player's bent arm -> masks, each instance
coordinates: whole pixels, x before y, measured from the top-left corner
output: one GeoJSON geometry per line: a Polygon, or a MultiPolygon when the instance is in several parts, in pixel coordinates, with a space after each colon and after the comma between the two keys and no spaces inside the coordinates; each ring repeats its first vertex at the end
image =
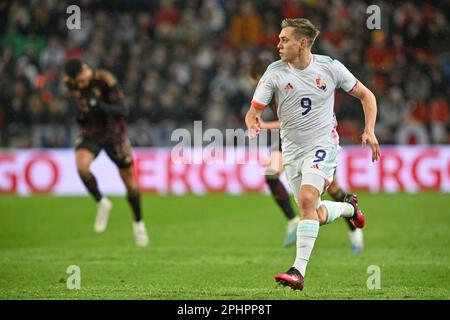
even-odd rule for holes
{"type": "Polygon", "coordinates": [[[361,138],[361,141],[363,145],[369,144],[371,148],[372,152],[372,161],[377,161],[381,155],[379,144],[377,139],[375,135],[375,125],[377,113],[377,108],[376,99],[373,93],[366,87],[360,82],[358,82],[353,90],[349,94],[357,98],[361,101],[364,113],[365,119],[365,128],[361,138]]]}
{"type": "Polygon", "coordinates": [[[127,116],[129,111],[125,103],[124,99],[124,95],[123,91],[118,82],[116,77],[109,71],[100,69],[96,71],[96,77],[101,80],[105,82],[109,88],[109,103],[104,102],[99,104],[99,109],[108,114],[116,116],[127,116]]]}
{"type": "Polygon", "coordinates": [[[108,114],[115,116],[127,116],[128,114],[128,110],[127,106],[126,106],[123,98],[119,98],[117,102],[113,103],[105,103],[103,102],[99,104],[99,109],[108,114]]]}
{"type": "Polygon", "coordinates": [[[279,129],[280,127],[280,122],[279,120],[266,122],[260,119],[260,125],[261,129],[279,129]]]}

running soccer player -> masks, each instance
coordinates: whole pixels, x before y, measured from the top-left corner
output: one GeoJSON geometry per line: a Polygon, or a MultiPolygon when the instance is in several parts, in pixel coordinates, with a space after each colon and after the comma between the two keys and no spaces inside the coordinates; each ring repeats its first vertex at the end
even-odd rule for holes
{"type": "Polygon", "coordinates": [[[132,152],[130,143],[126,134],[125,117],[128,111],[124,101],[123,92],[114,75],[105,70],[95,70],[81,60],[75,58],[68,60],[65,64],[65,70],[64,81],[75,100],[78,110],[77,120],[80,126],[81,132],[76,144],[76,162],[78,173],[87,190],[94,198],[97,203],[97,212],[94,229],[98,233],[105,232],[112,207],[112,203],[100,191],[95,177],[89,169],[91,164],[103,149],[119,169],[119,173],[126,187],[128,200],[134,216],[133,230],[136,246],[147,246],[149,241],[145,225],[142,218],[140,198],[140,193],[132,164],[132,152]]]}
{"type": "MultiPolygon", "coordinates": [[[[277,143],[272,140],[271,153],[265,164],[265,178],[273,197],[288,220],[287,231],[283,244],[286,247],[295,244],[297,236],[296,234],[298,224],[300,220],[298,216],[293,209],[290,201],[290,197],[288,192],[279,178],[284,170],[283,165],[281,143],[281,138],[275,140],[277,143]]],[[[349,230],[350,248],[352,253],[358,253],[363,251],[364,247],[364,241],[362,229],[356,228],[350,221],[346,219],[349,230]]],[[[253,86],[256,87],[264,72],[271,63],[269,59],[257,57],[250,68],[250,80],[253,86]]],[[[346,193],[339,184],[335,173],[333,179],[327,191],[334,201],[344,202],[346,197],[351,197],[352,195],[346,193]]],[[[281,128],[279,120],[266,122],[259,118],[260,128],[269,130],[281,128]]],[[[277,114],[277,104],[272,100],[271,105],[274,113],[277,114]]],[[[335,126],[337,125],[337,121],[335,121],[335,126]]]]}
{"type": "Polygon", "coordinates": [[[370,144],[373,162],[380,158],[380,148],[374,132],[377,110],[376,99],[372,92],[356,79],[347,68],[338,61],[326,56],[311,54],[311,48],[320,31],[307,19],[284,19],[281,25],[280,40],[277,46],[281,59],[270,65],[259,82],[245,118],[248,129],[249,138],[255,138],[260,130],[259,118],[273,97],[278,101],[278,111],[281,127],[282,151],[284,164],[288,181],[299,208],[301,218],[297,230],[297,253],[293,266],[286,272],[275,276],[276,282],[294,289],[303,290],[306,269],[319,229],[319,225],[330,223],[340,217],[348,218],[356,228],[364,228],[365,218],[358,206],[357,196],[354,195],[343,202],[321,201],[320,197],[331,183],[337,163],[337,158],[339,151],[338,136],[335,128],[335,119],[333,115],[334,95],[335,89],[340,88],[361,101],[365,117],[365,128],[361,137],[362,145],[370,144]]]}

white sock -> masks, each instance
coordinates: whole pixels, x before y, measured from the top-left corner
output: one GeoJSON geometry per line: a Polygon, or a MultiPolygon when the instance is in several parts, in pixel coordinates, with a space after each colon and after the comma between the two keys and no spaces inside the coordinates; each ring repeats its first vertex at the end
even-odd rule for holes
{"type": "Polygon", "coordinates": [[[322,205],[327,209],[328,215],[326,224],[327,223],[328,224],[340,217],[345,217],[350,218],[352,217],[354,213],[354,209],[352,205],[348,203],[342,202],[336,202],[330,201],[324,200],[326,201],[322,201],[322,205]]]}
{"type": "Polygon", "coordinates": [[[293,266],[305,277],[306,267],[308,262],[316,239],[318,234],[319,228],[319,221],[313,220],[301,220],[298,225],[297,230],[297,252],[295,261],[293,266]]]}

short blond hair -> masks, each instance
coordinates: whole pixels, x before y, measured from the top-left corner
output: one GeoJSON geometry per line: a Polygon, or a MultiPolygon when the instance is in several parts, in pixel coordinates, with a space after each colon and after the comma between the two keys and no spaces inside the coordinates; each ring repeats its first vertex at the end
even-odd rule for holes
{"type": "Polygon", "coordinates": [[[321,31],[318,28],[312,24],[310,20],[303,18],[294,18],[296,19],[289,18],[285,18],[281,24],[281,28],[292,27],[296,30],[294,32],[297,37],[297,39],[303,36],[307,38],[310,48],[314,43],[315,40],[321,31]]]}

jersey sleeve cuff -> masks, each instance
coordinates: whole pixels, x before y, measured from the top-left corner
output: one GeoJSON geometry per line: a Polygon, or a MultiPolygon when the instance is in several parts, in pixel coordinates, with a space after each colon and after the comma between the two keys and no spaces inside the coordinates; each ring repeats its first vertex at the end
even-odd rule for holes
{"type": "Polygon", "coordinates": [[[251,103],[254,107],[261,110],[265,110],[267,107],[267,105],[265,105],[256,101],[257,100],[252,100],[251,103]]]}
{"type": "Polygon", "coordinates": [[[359,81],[357,79],[355,83],[351,88],[351,89],[346,92],[349,93],[350,93],[354,91],[357,86],[357,85],[359,81]]]}

